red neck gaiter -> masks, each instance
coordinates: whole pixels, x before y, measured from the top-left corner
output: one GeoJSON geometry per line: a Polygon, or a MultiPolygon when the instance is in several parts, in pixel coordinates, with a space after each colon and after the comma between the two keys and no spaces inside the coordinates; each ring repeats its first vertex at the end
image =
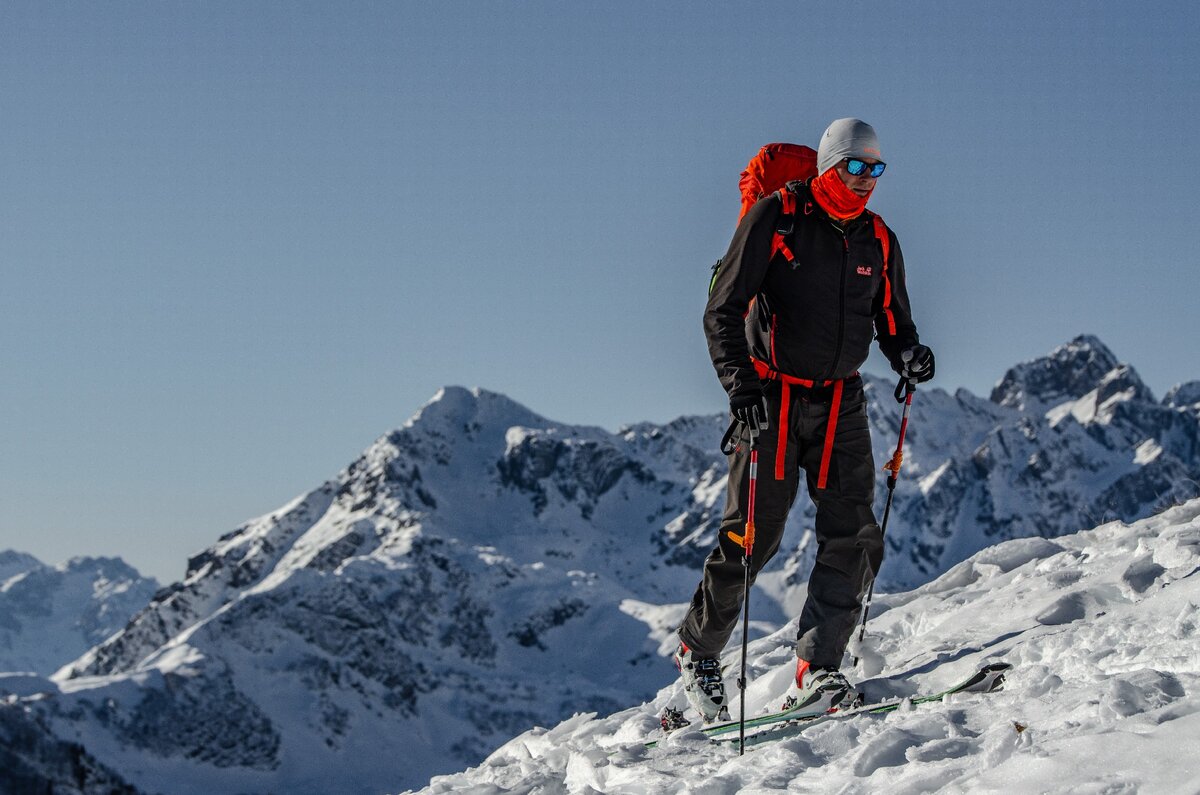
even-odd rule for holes
{"type": "Polygon", "coordinates": [[[834,219],[844,221],[857,217],[863,213],[870,195],[862,198],[850,190],[843,182],[835,168],[830,168],[810,182],[812,193],[818,204],[834,219]]]}

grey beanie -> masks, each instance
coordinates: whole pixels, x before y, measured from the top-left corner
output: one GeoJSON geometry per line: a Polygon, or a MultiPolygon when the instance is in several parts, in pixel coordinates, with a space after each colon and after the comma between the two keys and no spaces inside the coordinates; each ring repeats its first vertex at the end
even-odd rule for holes
{"type": "Polygon", "coordinates": [[[822,135],[818,150],[818,172],[823,173],[845,158],[868,158],[882,161],[878,138],[873,128],[865,122],[854,118],[844,118],[833,121],[822,135]]]}

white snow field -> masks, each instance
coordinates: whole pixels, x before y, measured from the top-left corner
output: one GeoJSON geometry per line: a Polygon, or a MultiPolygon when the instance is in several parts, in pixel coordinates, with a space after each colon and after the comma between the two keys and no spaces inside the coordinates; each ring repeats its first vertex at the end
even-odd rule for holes
{"type": "MultiPolygon", "coordinates": [[[[1130,525],[1115,523],[1052,540],[1032,538],[1009,541],[982,551],[914,591],[877,597],[857,678],[871,699],[940,688],[961,679],[983,663],[1002,660],[1014,664],[1003,692],[957,695],[946,702],[904,707],[891,714],[826,721],[796,736],[753,747],[739,758],[737,745],[713,745],[696,730],[682,729],[651,750],[643,742],[661,737],[657,718],[665,706],[685,704],[678,683],[663,689],[653,701],[607,717],[581,714],[553,728],[528,731],[499,748],[477,768],[433,779],[422,793],[692,793],[708,795],[777,792],[824,793],[1182,793],[1200,793],[1200,608],[1200,499],[1130,525]]],[[[793,624],[750,644],[749,715],[775,708],[793,670],[793,624]]],[[[736,704],[737,635],[726,655],[726,680],[736,704]]]]}

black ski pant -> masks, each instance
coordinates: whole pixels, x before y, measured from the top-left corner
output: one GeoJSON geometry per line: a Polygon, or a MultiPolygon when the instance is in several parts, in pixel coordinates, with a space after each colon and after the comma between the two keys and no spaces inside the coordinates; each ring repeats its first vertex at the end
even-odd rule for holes
{"type": "MultiPolygon", "coordinates": [[[[816,503],[815,532],[818,550],[798,628],[797,656],[817,667],[838,667],[860,616],[861,602],[883,559],[883,539],[872,509],[875,473],[863,386],[860,376],[845,380],[825,489],[817,486],[832,397],[831,388],[792,388],[782,481],[775,478],[781,396],[778,384],[767,387],[767,408],[771,426],[758,437],[758,470],[755,515],[756,534],[751,563],[751,582],[778,550],[789,511],[797,494],[801,468],[806,473],[809,497],[816,503]]],[[[744,582],[743,549],[728,534],[744,535],[749,488],[750,440],[744,429],[738,447],[729,458],[730,473],[726,507],[716,546],[704,565],[703,577],[678,633],[697,658],[719,657],[741,616],[744,582]]]]}

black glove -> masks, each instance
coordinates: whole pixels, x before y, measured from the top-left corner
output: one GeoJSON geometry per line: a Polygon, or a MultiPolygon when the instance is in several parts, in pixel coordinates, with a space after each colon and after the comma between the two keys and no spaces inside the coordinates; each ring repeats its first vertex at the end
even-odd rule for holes
{"type": "Polygon", "coordinates": [[[914,380],[920,384],[930,380],[934,377],[935,367],[934,355],[929,347],[922,344],[916,344],[902,351],[900,355],[902,363],[899,373],[906,379],[914,380]]]}
{"type": "Polygon", "coordinates": [[[736,421],[745,426],[752,435],[757,435],[769,427],[765,398],[761,393],[754,393],[735,397],[730,399],[730,411],[736,421]]]}

